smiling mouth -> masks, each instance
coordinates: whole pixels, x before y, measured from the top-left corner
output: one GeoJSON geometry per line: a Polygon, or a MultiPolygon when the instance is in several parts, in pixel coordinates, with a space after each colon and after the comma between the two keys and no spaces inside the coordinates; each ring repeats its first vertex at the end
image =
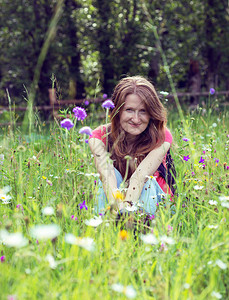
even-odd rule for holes
{"type": "Polygon", "coordinates": [[[138,127],[142,124],[137,124],[129,123],[132,127],[138,127]]]}

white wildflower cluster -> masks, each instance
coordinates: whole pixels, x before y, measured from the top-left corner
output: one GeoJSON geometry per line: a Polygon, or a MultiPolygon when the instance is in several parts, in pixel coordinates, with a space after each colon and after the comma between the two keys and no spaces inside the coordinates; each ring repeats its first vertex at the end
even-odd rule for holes
{"type": "Polygon", "coordinates": [[[93,238],[87,237],[76,237],[72,234],[69,233],[65,235],[65,242],[74,245],[76,245],[85,249],[89,251],[93,251],[95,247],[95,244],[93,238]]]}
{"type": "Polygon", "coordinates": [[[20,248],[25,246],[28,244],[28,240],[25,238],[21,232],[11,233],[8,232],[8,231],[4,229],[0,231],[0,243],[1,243],[9,247],[11,247],[20,248]]]}
{"type": "Polygon", "coordinates": [[[229,196],[220,196],[219,199],[221,203],[221,206],[227,208],[229,208],[229,196]]]}
{"type": "Polygon", "coordinates": [[[6,195],[11,191],[11,187],[9,186],[7,186],[1,189],[0,190],[0,199],[2,202],[2,204],[6,204],[10,203],[10,199],[13,198],[9,195],[6,195]]]}
{"type": "Polygon", "coordinates": [[[137,293],[135,289],[130,285],[126,286],[123,286],[123,285],[119,283],[116,283],[111,285],[112,290],[119,293],[123,293],[126,297],[130,299],[134,299],[136,297],[137,293]]]}

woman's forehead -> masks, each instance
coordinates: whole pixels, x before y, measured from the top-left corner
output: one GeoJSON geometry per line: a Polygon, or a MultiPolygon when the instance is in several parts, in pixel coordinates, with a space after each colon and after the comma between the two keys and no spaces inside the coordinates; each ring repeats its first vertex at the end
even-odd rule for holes
{"type": "Polygon", "coordinates": [[[144,107],[145,109],[145,104],[144,102],[138,95],[134,94],[130,94],[126,97],[124,106],[127,107],[125,106],[138,107],[144,107]]]}

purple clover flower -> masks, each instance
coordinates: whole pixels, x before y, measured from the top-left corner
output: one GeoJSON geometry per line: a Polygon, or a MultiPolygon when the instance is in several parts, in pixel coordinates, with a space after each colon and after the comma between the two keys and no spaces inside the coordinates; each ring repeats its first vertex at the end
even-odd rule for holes
{"type": "Polygon", "coordinates": [[[80,134],[86,134],[90,136],[91,134],[92,136],[92,129],[88,126],[84,126],[86,127],[82,127],[79,131],[80,134]]]}
{"type": "Polygon", "coordinates": [[[65,119],[60,122],[61,127],[66,129],[69,130],[74,126],[73,122],[69,119],[65,119]]]}
{"type": "Polygon", "coordinates": [[[212,95],[216,94],[215,93],[215,89],[214,88],[210,88],[209,93],[212,95]]]}
{"type": "Polygon", "coordinates": [[[200,163],[204,163],[205,160],[202,158],[202,155],[201,158],[199,162],[200,163]]]}
{"type": "Polygon", "coordinates": [[[109,108],[113,109],[115,106],[112,100],[109,99],[107,100],[102,103],[102,107],[106,108],[107,109],[111,109],[109,108]]]}
{"type": "Polygon", "coordinates": [[[80,208],[81,209],[86,208],[84,209],[88,210],[88,208],[85,203],[85,199],[83,202],[79,204],[80,208]]]}
{"type": "Polygon", "coordinates": [[[183,159],[184,161],[188,161],[190,158],[188,154],[187,156],[183,156],[183,159]]]}
{"type": "Polygon", "coordinates": [[[214,159],[216,163],[219,163],[219,159],[215,158],[214,159]]]}
{"type": "Polygon", "coordinates": [[[87,106],[89,105],[89,101],[87,100],[85,100],[84,105],[87,106]]]}
{"type": "Polygon", "coordinates": [[[2,263],[5,262],[5,256],[4,255],[0,257],[0,260],[2,263]]]}
{"type": "Polygon", "coordinates": [[[107,98],[107,94],[103,94],[103,99],[106,99],[107,98]]]}
{"type": "Polygon", "coordinates": [[[181,140],[188,142],[189,140],[189,139],[185,137],[181,140]]]}
{"type": "Polygon", "coordinates": [[[74,108],[73,107],[73,112],[75,116],[76,119],[79,120],[83,121],[87,116],[87,114],[84,108],[78,107],[78,106],[74,108]]]}

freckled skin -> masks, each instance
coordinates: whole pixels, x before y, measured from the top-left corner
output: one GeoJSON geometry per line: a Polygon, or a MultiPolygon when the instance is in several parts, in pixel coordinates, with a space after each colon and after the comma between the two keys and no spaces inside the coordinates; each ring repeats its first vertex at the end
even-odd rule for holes
{"type": "Polygon", "coordinates": [[[129,138],[134,138],[138,135],[142,133],[147,127],[149,123],[150,119],[150,117],[142,100],[138,96],[134,94],[129,94],[126,98],[122,113],[121,112],[120,119],[120,123],[121,127],[125,130],[129,138]]]}

